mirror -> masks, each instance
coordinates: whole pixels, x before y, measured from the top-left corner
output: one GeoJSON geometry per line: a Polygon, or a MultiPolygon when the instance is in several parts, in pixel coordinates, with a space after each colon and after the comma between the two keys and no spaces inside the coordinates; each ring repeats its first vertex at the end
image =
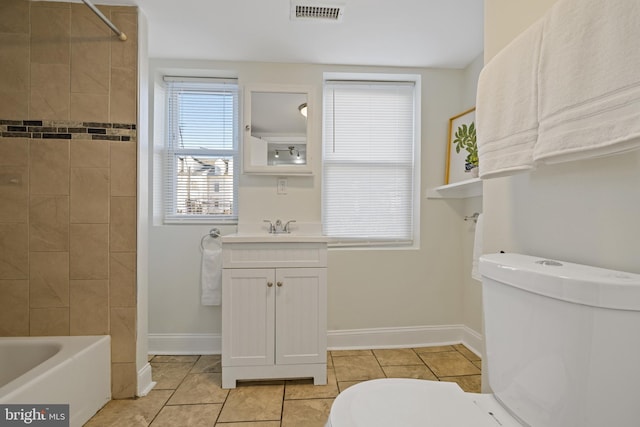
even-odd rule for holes
{"type": "Polygon", "coordinates": [[[306,88],[292,87],[276,87],[269,88],[253,87],[246,90],[245,97],[244,172],[275,174],[295,174],[311,172],[308,156],[308,118],[309,92],[306,88]]]}

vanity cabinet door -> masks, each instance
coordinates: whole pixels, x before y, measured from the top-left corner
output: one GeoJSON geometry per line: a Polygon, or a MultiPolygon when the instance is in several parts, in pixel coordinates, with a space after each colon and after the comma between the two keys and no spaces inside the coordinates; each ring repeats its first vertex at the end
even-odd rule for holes
{"type": "Polygon", "coordinates": [[[223,366],[261,366],[274,364],[275,322],[275,300],[276,290],[274,269],[223,269],[222,308],[222,360],[223,366]]]}
{"type": "Polygon", "coordinates": [[[326,363],[326,268],[278,268],[276,274],[276,364],[295,364],[326,363]]]}

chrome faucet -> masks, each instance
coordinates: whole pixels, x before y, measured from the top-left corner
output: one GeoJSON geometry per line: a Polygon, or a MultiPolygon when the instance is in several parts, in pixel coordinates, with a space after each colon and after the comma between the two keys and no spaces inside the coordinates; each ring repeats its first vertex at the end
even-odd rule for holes
{"type": "Polygon", "coordinates": [[[268,232],[271,234],[289,233],[291,232],[290,228],[290,224],[296,222],[295,220],[289,220],[284,224],[280,219],[276,219],[275,224],[269,220],[263,220],[263,222],[268,223],[268,232]]]}

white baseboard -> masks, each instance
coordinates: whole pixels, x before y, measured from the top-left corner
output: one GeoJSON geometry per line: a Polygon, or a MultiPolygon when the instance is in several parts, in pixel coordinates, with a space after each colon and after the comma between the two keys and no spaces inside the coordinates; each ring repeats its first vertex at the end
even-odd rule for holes
{"type": "MultiPolygon", "coordinates": [[[[478,355],[482,355],[482,335],[464,325],[441,325],[437,326],[428,326],[339,330],[328,331],[327,339],[329,350],[350,349],[395,348],[445,345],[462,343],[478,355]]],[[[149,354],[160,355],[196,355],[221,354],[221,334],[148,334],[148,348],[149,354]]]]}
{"type": "Polygon", "coordinates": [[[158,355],[202,355],[221,354],[221,334],[148,334],[148,350],[149,354],[158,355]]]}
{"type": "Polygon", "coordinates": [[[136,395],[139,397],[146,396],[153,388],[156,384],[156,382],[152,381],[152,373],[151,366],[148,362],[138,371],[137,380],[137,390],[136,395]]]}
{"type": "Polygon", "coordinates": [[[353,349],[374,349],[431,346],[457,344],[462,343],[475,353],[481,356],[482,342],[482,335],[463,325],[441,325],[439,326],[428,326],[360,329],[331,331],[328,332],[328,346],[329,350],[353,349]]]}

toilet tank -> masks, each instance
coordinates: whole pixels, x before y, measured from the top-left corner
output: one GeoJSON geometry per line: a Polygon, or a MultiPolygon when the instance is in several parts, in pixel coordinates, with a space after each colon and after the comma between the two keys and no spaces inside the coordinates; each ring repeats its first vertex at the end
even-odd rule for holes
{"type": "Polygon", "coordinates": [[[488,385],[502,405],[526,425],[538,427],[567,427],[640,426],[640,275],[524,255],[499,253],[480,257],[480,272],[482,276],[488,385]]]}

